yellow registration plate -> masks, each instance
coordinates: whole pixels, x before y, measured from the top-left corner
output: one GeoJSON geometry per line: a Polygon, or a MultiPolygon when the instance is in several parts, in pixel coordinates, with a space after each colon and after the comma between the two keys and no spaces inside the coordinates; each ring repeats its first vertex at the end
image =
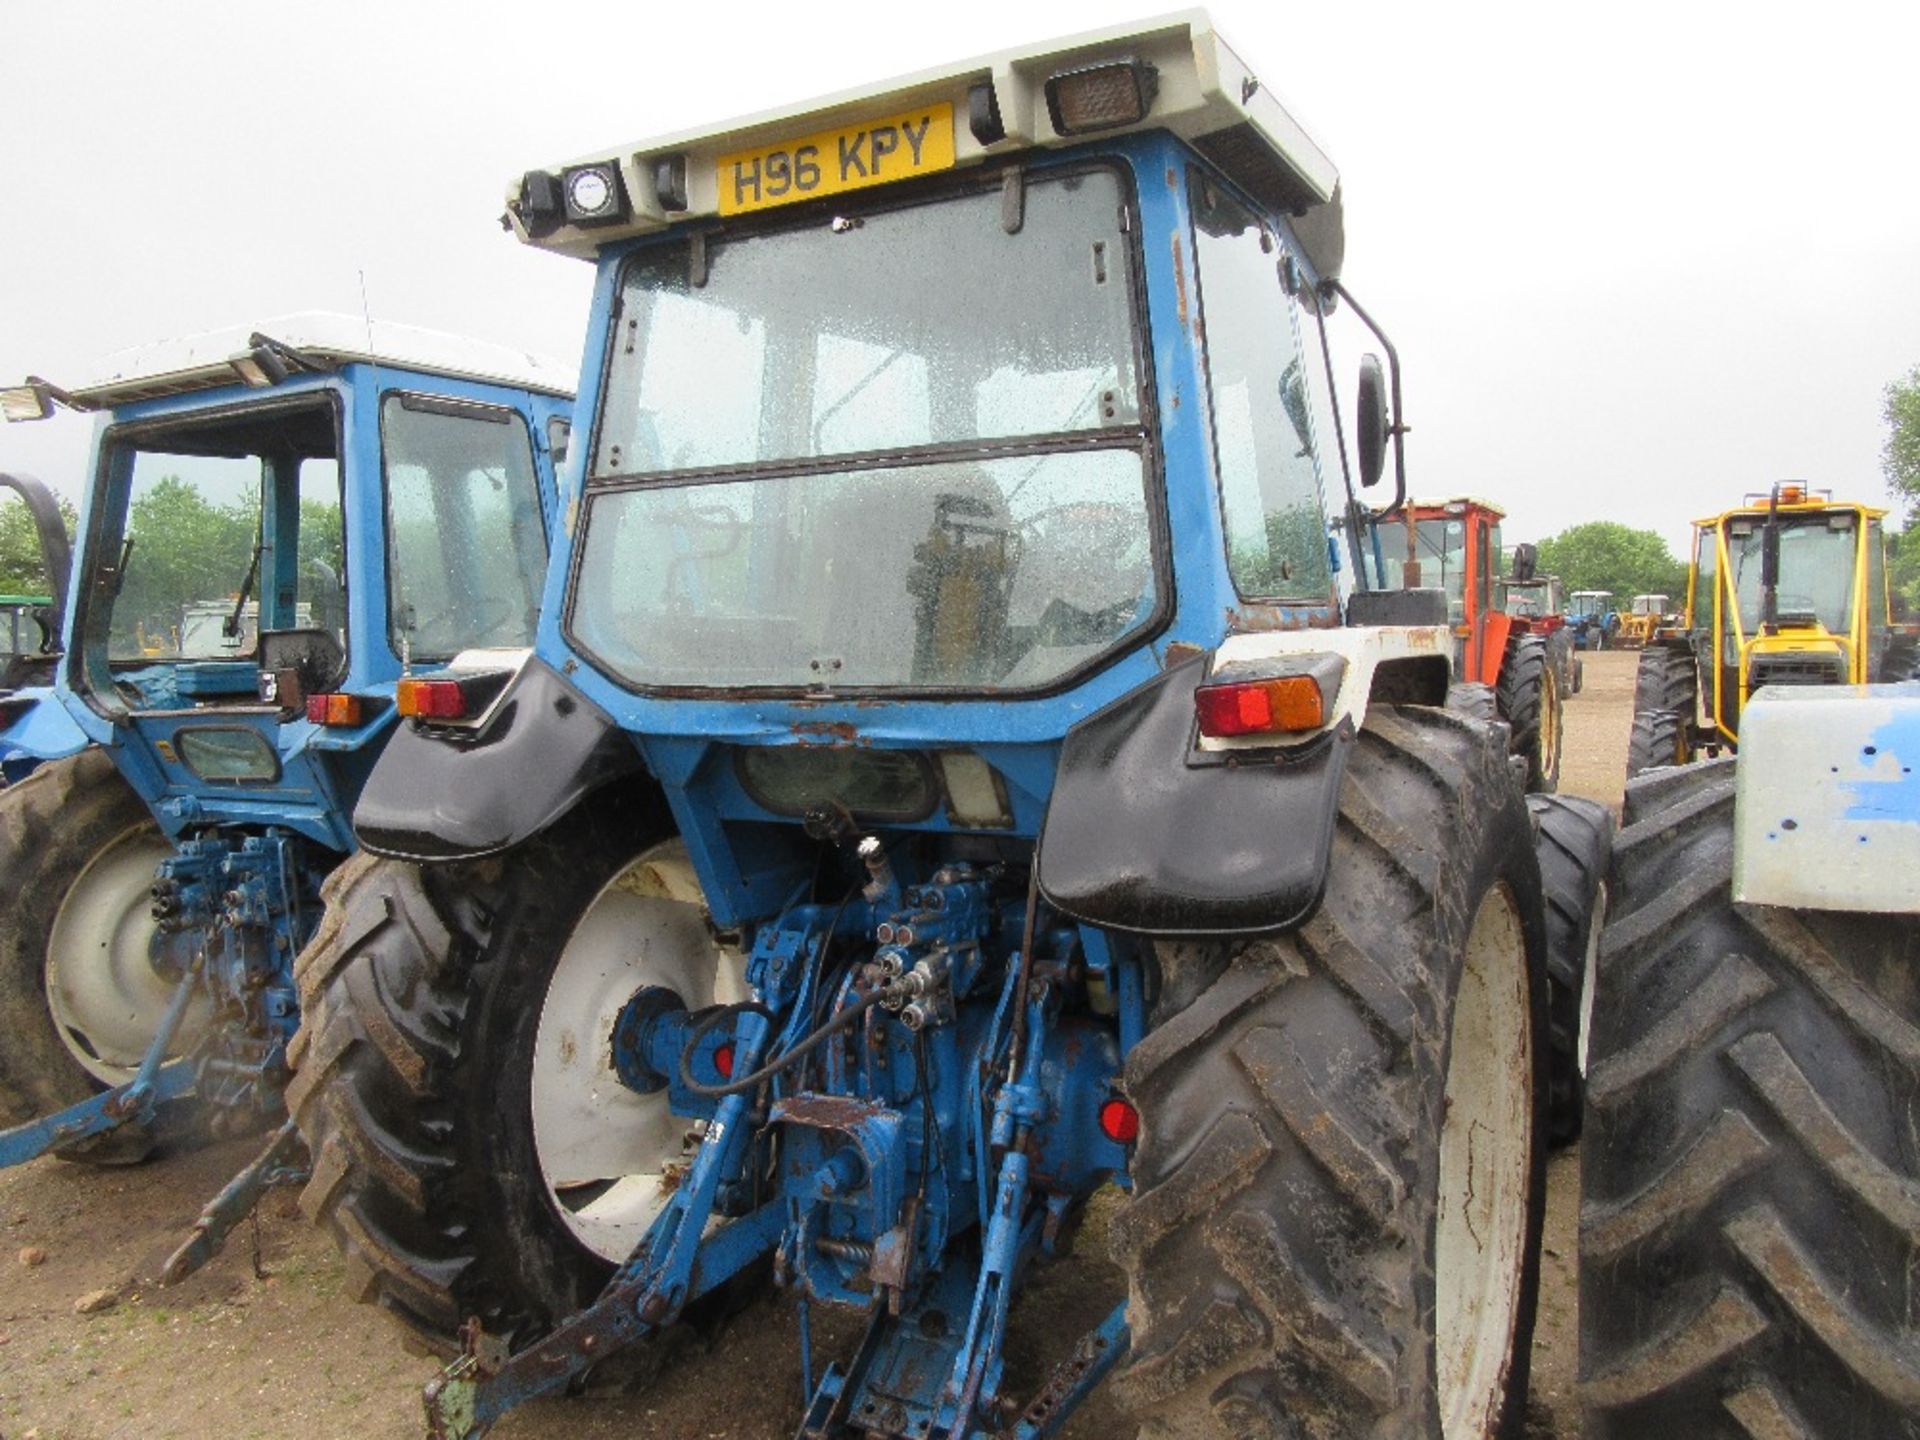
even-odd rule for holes
{"type": "Polygon", "coordinates": [[[740,214],[939,172],[955,165],[952,105],[943,101],[900,114],[721,156],[716,163],[720,214],[740,214]]]}

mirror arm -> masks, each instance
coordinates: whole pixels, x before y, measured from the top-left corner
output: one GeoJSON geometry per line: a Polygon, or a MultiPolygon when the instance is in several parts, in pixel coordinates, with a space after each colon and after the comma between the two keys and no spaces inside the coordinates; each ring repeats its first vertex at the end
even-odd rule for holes
{"type": "Polygon", "coordinates": [[[1391,517],[1403,509],[1407,500],[1407,487],[1404,463],[1404,434],[1410,429],[1403,422],[1401,373],[1396,346],[1339,279],[1329,279],[1321,282],[1324,290],[1346,301],[1354,313],[1379,341],[1387,355],[1391,401],[1391,419],[1387,430],[1394,448],[1395,496],[1391,504],[1368,515],[1373,522],[1391,517]]]}
{"type": "Polygon", "coordinates": [[[1328,407],[1331,413],[1346,498],[1345,522],[1355,575],[1355,590],[1361,592],[1370,589],[1361,523],[1366,511],[1357,497],[1350,468],[1326,321],[1326,312],[1320,291],[1314,292],[1314,305],[1328,389],[1328,407]]]}

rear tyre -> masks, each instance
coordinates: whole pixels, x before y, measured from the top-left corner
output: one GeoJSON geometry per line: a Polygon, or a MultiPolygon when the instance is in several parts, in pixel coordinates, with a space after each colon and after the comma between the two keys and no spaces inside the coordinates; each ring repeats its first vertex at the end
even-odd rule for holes
{"type": "Polygon", "coordinates": [[[1914,1236],[1920,1233],[1920,1138],[1912,1123],[1913,1096],[1920,1091],[1920,930],[1909,918],[1737,905],[1730,900],[1735,765],[1725,760],[1649,776],[1628,787],[1628,821],[1614,848],[1611,919],[1598,974],[1583,1156],[1580,1313],[1585,1437],[1914,1436],[1920,1408],[1920,1291],[1911,1283],[1914,1236]]]}
{"type": "Polygon", "coordinates": [[[1882,683],[1896,683],[1911,680],[1920,680],[1920,642],[1909,636],[1898,636],[1889,645],[1885,653],[1880,672],[1882,683]]]}
{"type": "Polygon", "coordinates": [[[1535,849],[1541,872],[1545,905],[1548,993],[1548,1133],[1551,1144],[1563,1147],[1580,1137],[1592,977],[1605,920],[1607,902],[1606,877],[1614,823],[1605,807],[1579,797],[1530,795],[1526,800],[1536,826],[1535,849]]]}
{"type": "Polygon", "coordinates": [[[1485,724],[1501,723],[1501,718],[1493,687],[1478,682],[1455,682],[1448,687],[1445,709],[1485,724]]]}
{"type": "Polygon", "coordinates": [[[314,1156],[302,1208],[332,1232],[345,1255],[354,1298],[383,1306],[431,1350],[455,1349],[458,1328],[470,1315],[518,1349],[594,1298],[669,1194],[689,1126],[666,1112],[666,1095],[636,1096],[611,1071],[611,1022],[641,984],[667,984],[693,1009],[713,1002],[717,960],[696,883],[660,807],[602,795],[545,832],[493,860],[424,866],[356,854],[327,880],[323,923],[295,965],[304,1009],[287,1104],[314,1156]]]}
{"type": "MultiPolygon", "coordinates": [[[[0,1124],[13,1125],[62,1109],[133,1077],[175,990],[149,964],[152,888],[156,866],[173,851],[144,803],[120,775],[106,751],[93,749],[48,763],[0,794],[0,894],[7,897],[8,913],[0,937],[0,1124]]],[[[128,1164],[145,1158],[155,1143],[146,1127],[128,1125],[60,1152],[63,1158],[99,1164],[128,1164]]],[[[176,1042],[176,1054],[188,1048],[204,1018],[192,1011],[176,1042]]]]}
{"type": "Polygon", "coordinates": [[[1557,677],[1542,637],[1522,634],[1509,641],[1495,687],[1498,711],[1511,727],[1510,750],[1527,761],[1527,790],[1549,793],[1557,788],[1561,759],[1561,694],[1557,677]]]}
{"type": "Polygon", "coordinates": [[[1655,768],[1687,764],[1691,759],[1690,731],[1697,709],[1697,675],[1692,656],[1684,651],[1655,646],[1642,652],[1637,669],[1634,713],[1629,740],[1627,771],[1629,779],[1655,768]]]}
{"type": "Polygon", "coordinates": [[[1312,921],[1286,936],[1231,942],[1161,945],[1155,1027],[1128,1057],[1123,1083],[1142,1114],[1132,1198],[1113,1226],[1113,1252],[1129,1277],[1132,1349],[1115,1383],[1150,1437],[1492,1437],[1517,1433],[1525,1400],[1544,1198],[1544,954],[1538,877],[1525,810],[1495,733],[1438,709],[1373,707],[1350,757],[1324,901],[1312,921]]]}
{"type": "Polygon", "coordinates": [[[1549,662],[1553,667],[1562,697],[1570,696],[1577,691],[1573,638],[1562,626],[1548,634],[1545,639],[1549,662]]]}

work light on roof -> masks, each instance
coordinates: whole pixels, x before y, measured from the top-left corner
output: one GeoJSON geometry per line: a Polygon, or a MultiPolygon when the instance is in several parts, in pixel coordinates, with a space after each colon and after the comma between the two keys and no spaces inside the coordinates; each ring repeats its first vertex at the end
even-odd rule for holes
{"type": "Polygon", "coordinates": [[[36,421],[48,418],[52,414],[53,402],[42,386],[28,384],[0,389],[0,412],[8,423],[36,421]]]}
{"type": "Polygon", "coordinates": [[[1107,130],[1140,122],[1148,113],[1158,89],[1158,73],[1150,63],[1124,58],[1055,74],[1046,81],[1045,90],[1049,113],[1055,131],[1064,136],[1107,130]]]}
{"type": "Polygon", "coordinates": [[[616,222],[625,218],[628,214],[624,191],[617,162],[608,161],[582,166],[570,167],[563,172],[562,181],[566,219],[573,224],[588,225],[616,222]]]}

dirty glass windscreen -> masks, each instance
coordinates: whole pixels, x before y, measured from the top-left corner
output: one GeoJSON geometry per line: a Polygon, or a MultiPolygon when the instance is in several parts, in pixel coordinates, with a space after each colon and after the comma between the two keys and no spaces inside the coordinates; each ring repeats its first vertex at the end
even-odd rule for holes
{"type": "MultiPolygon", "coordinates": [[[[1851,627],[1855,587],[1858,532],[1853,514],[1784,519],[1781,526],[1777,613],[1783,621],[1815,620],[1829,631],[1845,635],[1851,627]]],[[[1759,629],[1762,605],[1761,575],[1764,525],[1760,522],[1728,521],[1728,545],[1732,583],[1743,631],[1751,638],[1759,629]]]]}
{"type": "Polygon", "coordinates": [[[620,675],[647,686],[1036,688],[1075,670],[1145,626],[1158,604],[1123,193],[1110,171],[1029,178],[1020,225],[1010,232],[1000,188],[707,245],[703,258],[683,244],[642,253],[625,274],[569,623],[576,640],[620,675]]]}
{"type": "Polygon", "coordinates": [[[529,430],[523,417],[511,409],[393,393],[382,401],[382,431],[387,484],[390,636],[396,653],[411,660],[446,660],[471,647],[518,647],[532,644],[546,559],[546,540],[529,430]]]}
{"type": "Polygon", "coordinates": [[[111,470],[128,478],[122,529],[95,561],[119,559],[124,571],[111,586],[93,583],[87,629],[90,639],[105,635],[107,657],[114,661],[192,661],[252,658],[262,629],[325,628],[345,647],[343,523],[331,407],[183,426],[112,448],[111,470]]]}
{"type": "MultiPolygon", "coordinates": [[[[1466,522],[1458,517],[1420,519],[1414,524],[1414,557],[1421,566],[1420,581],[1422,588],[1440,588],[1446,592],[1451,623],[1465,622],[1466,522]]],[[[1406,582],[1407,535],[1404,524],[1397,520],[1379,526],[1379,543],[1384,563],[1383,589],[1402,589],[1406,582]]]]}
{"type": "Polygon", "coordinates": [[[1327,601],[1331,594],[1330,557],[1316,461],[1307,362],[1296,327],[1296,307],[1281,285],[1282,242],[1249,211],[1196,172],[1192,183],[1196,258],[1206,339],[1206,366],[1229,569],[1238,593],[1249,598],[1327,601]]]}

